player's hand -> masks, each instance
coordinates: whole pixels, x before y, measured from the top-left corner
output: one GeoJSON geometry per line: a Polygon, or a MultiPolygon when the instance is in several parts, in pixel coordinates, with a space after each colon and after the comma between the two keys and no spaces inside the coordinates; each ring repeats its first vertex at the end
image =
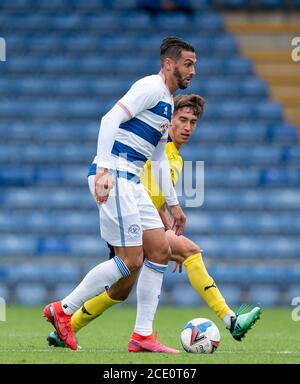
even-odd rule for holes
{"type": "Polygon", "coordinates": [[[181,208],[180,205],[174,205],[176,206],[171,206],[170,208],[172,215],[174,218],[174,224],[172,229],[175,230],[175,234],[178,236],[182,235],[182,233],[183,233],[186,221],[186,217],[181,208]]]}
{"type": "Polygon", "coordinates": [[[176,272],[176,271],[178,267],[178,272],[181,273],[182,271],[182,265],[184,261],[184,258],[178,255],[176,255],[172,254],[171,258],[169,259],[175,262],[174,266],[172,270],[173,273],[176,272]]]}
{"type": "Polygon", "coordinates": [[[178,266],[178,272],[181,273],[182,273],[182,263],[178,262],[175,262],[172,271],[174,274],[176,271],[178,266]]]}
{"type": "Polygon", "coordinates": [[[100,169],[99,171],[98,169],[95,178],[95,195],[96,201],[98,204],[102,204],[106,202],[109,196],[110,191],[113,187],[115,182],[113,177],[109,174],[107,169],[100,169]]]}
{"type": "Polygon", "coordinates": [[[174,220],[171,216],[168,210],[167,204],[165,202],[160,209],[159,213],[163,223],[166,229],[171,230],[173,226],[174,220]]]}

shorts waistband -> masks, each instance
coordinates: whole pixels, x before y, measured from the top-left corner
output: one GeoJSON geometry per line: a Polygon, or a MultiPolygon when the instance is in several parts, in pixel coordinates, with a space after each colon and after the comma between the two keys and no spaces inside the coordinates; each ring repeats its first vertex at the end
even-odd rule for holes
{"type": "MultiPolygon", "coordinates": [[[[121,177],[132,181],[139,185],[140,181],[140,177],[132,173],[126,171],[116,170],[112,170],[111,173],[113,174],[117,173],[116,174],[117,177],[121,177]]],[[[88,177],[92,175],[96,175],[97,164],[96,163],[92,163],[89,169],[88,176],[88,177]]]]}

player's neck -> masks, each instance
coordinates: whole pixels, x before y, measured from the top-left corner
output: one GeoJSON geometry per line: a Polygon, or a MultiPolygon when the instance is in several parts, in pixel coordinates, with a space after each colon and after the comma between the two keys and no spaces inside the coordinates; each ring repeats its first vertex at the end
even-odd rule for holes
{"type": "Polygon", "coordinates": [[[172,132],[169,128],[169,135],[171,138],[173,143],[179,152],[179,148],[180,149],[182,144],[181,144],[177,142],[176,141],[174,138],[173,134],[172,136],[172,132]]]}
{"type": "Polygon", "coordinates": [[[177,84],[174,83],[171,78],[169,78],[168,74],[162,67],[159,73],[163,80],[165,84],[171,95],[175,92],[178,88],[177,84]]]}

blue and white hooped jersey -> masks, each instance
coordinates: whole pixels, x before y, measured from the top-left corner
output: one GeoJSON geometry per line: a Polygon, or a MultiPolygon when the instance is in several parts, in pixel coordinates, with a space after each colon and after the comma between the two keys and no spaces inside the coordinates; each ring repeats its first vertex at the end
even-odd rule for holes
{"type": "Polygon", "coordinates": [[[166,85],[162,73],[145,77],[134,83],[127,93],[118,101],[118,105],[124,109],[130,118],[130,119],[119,126],[111,154],[114,159],[116,169],[132,173],[139,176],[143,168],[146,161],[150,159],[159,141],[167,141],[168,133],[168,129],[173,111],[173,99],[166,85]]]}

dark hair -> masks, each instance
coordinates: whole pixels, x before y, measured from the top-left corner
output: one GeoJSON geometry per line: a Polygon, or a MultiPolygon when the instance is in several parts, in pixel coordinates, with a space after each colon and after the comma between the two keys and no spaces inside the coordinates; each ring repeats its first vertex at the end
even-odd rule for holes
{"type": "Polygon", "coordinates": [[[193,46],[178,37],[170,36],[164,39],[161,44],[160,49],[160,54],[161,66],[163,63],[164,59],[168,57],[174,59],[172,60],[176,61],[181,57],[181,53],[182,51],[186,51],[195,52],[195,50],[193,46]]]}
{"type": "Polygon", "coordinates": [[[174,115],[180,109],[186,107],[188,107],[192,109],[197,118],[202,116],[204,110],[205,100],[204,98],[198,95],[194,94],[179,94],[181,95],[177,95],[174,99],[174,115]]]}

